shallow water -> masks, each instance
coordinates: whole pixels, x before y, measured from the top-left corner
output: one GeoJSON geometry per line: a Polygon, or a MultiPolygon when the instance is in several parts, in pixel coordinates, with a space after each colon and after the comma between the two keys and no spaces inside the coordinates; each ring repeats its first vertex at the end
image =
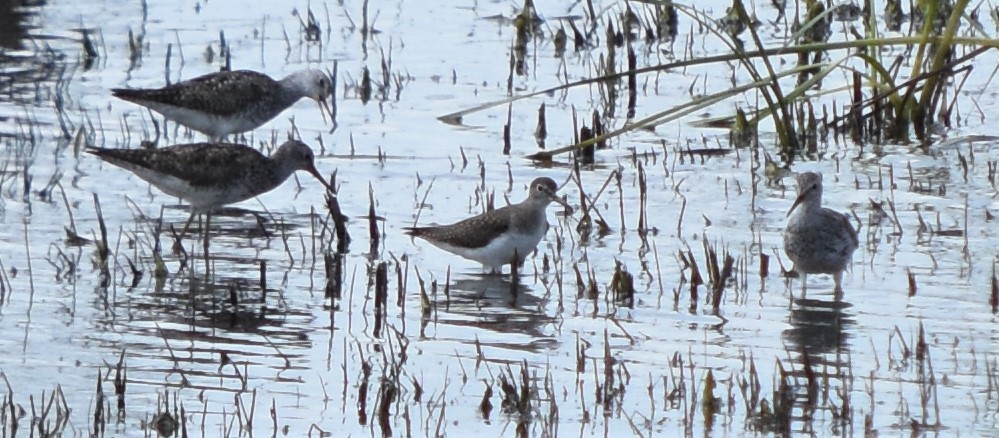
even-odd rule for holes
{"type": "MultiPolygon", "coordinates": [[[[587,122],[594,108],[604,112],[603,88],[592,84],[467,115],[460,125],[441,123],[436,117],[506,97],[512,29],[509,3],[435,4],[396,2],[368,5],[368,20],[378,32],[363,38],[361,5],[310,4],[322,31],[321,42],[304,42],[294,7],[304,14],[308,3],[247,8],[240,2],[214,0],[200,4],[149,3],[145,17],[140,3],[107,2],[83,8],[58,0],[28,9],[22,46],[6,45],[0,83],[0,132],[5,162],[0,178],[0,261],[4,275],[0,313],[0,370],[7,381],[0,394],[31,413],[31,402],[60,388],[70,409],[61,430],[92,433],[98,379],[105,396],[106,431],[114,435],[153,435],[146,425],[158,412],[184,410],[187,433],[210,436],[278,433],[297,436],[326,430],[336,436],[378,433],[511,435],[520,424],[532,435],[764,434],[741,387],[758,372],[760,395],[772,404],[784,369],[795,406],[790,430],[821,435],[863,434],[866,416],[881,435],[909,434],[913,420],[931,434],[991,435],[999,418],[996,317],[988,304],[999,236],[987,213],[999,210],[988,168],[999,156],[988,136],[999,135],[988,116],[997,96],[986,91],[964,102],[962,123],[930,146],[828,143],[819,159],[797,161],[792,169],[825,174],[825,205],[857,216],[863,242],[844,281],[844,299],[834,300],[830,276],[812,275],[805,295],[780,275],[781,236],[794,188],[765,184],[762,157],[747,148],[708,158],[683,154],[689,148],[727,146],[725,130],[693,127],[692,122],[754,104],[755,95],[612,141],[579,176],[586,195],[593,197],[611,180],[594,204],[612,232],[583,239],[576,229],[581,218],[550,207],[551,230],[513,288],[508,277],[480,276],[478,266],[403,235],[401,228],[418,223],[449,223],[482,211],[485,194],[495,193],[495,205],[522,200],[528,181],[542,174],[568,182],[571,166],[565,156],[544,167],[521,158],[538,150],[535,132],[539,105],[546,106],[549,149],[573,142],[573,108],[587,122]],[[210,278],[197,239],[187,239],[188,262],[169,252],[169,233],[160,234],[168,277],[155,279],[154,239],[157,223],[182,227],[188,211],[125,171],[78,152],[78,144],[130,148],[155,135],[149,112],[110,97],[110,87],[152,87],[218,70],[221,31],[234,65],[279,76],[307,67],[338,68],[337,125],[324,124],[314,103],[302,101],[244,139],[250,145],[272,144],[294,126],[318,154],[317,168],[335,176],[352,241],[343,261],[342,298],[328,297],[325,253],[334,248],[321,186],[305,174],[273,191],[212,220],[210,278]],[[705,243],[736,258],[736,271],[714,313],[708,285],[690,297],[691,272],[678,254],[689,251],[707,278],[705,243]],[[111,280],[103,287],[94,244],[70,245],[63,228],[72,226],[87,240],[99,236],[95,193],[108,230],[111,280]],[[529,416],[503,409],[503,378],[520,388],[524,369],[530,389],[529,416]],[[609,289],[617,261],[634,276],[635,306],[616,305],[609,289]],[[639,162],[648,184],[648,238],[639,235],[639,162]],[[388,299],[381,319],[375,306],[375,270],[387,262],[388,299]],[[79,28],[91,29],[100,57],[86,67],[79,28]],[[374,100],[362,102],[357,86],[365,66],[377,85],[374,100]],[[113,395],[119,356],[127,373],[122,411],[113,395]],[[382,238],[374,249],[368,236],[369,189],[382,238]],[[871,201],[894,201],[899,225],[870,209],[871,201]],[[806,366],[819,377],[818,402],[809,405],[806,366]],[[128,31],[143,37],[141,57],[130,61],[128,31]],[[702,404],[708,371],[715,381],[713,411],[702,404]],[[512,151],[503,155],[503,129],[509,110],[512,151]],[[382,61],[390,58],[390,84],[380,93],[382,61]],[[259,213],[273,237],[265,237],[248,210],[259,213]],[[425,314],[421,309],[420,277],[432,303],[425,314]],[[967,234],[920,232],[920,219],[932,230],[967,230],[967,234]],[[761,255],[769,255],[768,276],[760,276],[761,255]],[[909,297],[910,272],[918,290],[909,297]],[[487,391],[493,410],[481,408],[487,391]],[[24,71],[32,80],[9,80],[24,71]],[[916,348],[923,330],[926,349],[916,348]]],[[[637,118],[730,86],[733,72],[714,66],[640,76],[637,118]]],[[[597,75],[606,45],[556,58],[550,38],[528,45],[527,75],[513,77],[515,95],[597,75]]],[[[562,2],[538,7],[553,30],[559,17],[584,15],[585,4],[562,2]]],[[[693,39],[697,56],[727,52],[686,22],[677,40],[693,39]]],[[[158,118],[163,144],[205,140],[158,118]]],[[[635,42],[640,67],[667,61],[661,46],[635,42]]],[[[982,91],[991,69],[973,70],[965,90],[982,91]]],[[[618,2],[595,2],[595,9],[612,18],[622,7],[618,2]]],[[[572,181],[561,190],[578,207],[580,187],[572,181]]],[[[720,18],[728,3],[708,2],[706,13],[720,18]]],[[[618,98],[614,128],[624,124],[623,96],[618,98]]],[[[762,21],[776,15],[769,3],[756,11],[762,21]]],[[[760,142],[775,156],[773,135],[764,133],[760,142]]],[[[772,26],[761,32],[776,42],[785,37],[772,26]]]]}

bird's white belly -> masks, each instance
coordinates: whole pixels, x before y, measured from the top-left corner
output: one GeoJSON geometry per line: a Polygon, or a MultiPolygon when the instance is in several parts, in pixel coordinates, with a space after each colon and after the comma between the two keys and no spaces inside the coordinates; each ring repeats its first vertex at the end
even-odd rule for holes
{"type": "Polygon", "coordinates": [[[535,250],[545,233],[547,227],[537,227],[537,231],[513,234],[507,233],[493,240],[484,247],[476,248],[469,248],[457,247],[443,243],[431,242],[444,250],[456,254],[464,258],[481,263],[484,268],[495,271],[500,271],[504,265],[510,264],[515,254],[519,261],[524,259],[535,250]]]}
{"type": "Polygon", "coordinates": [[[185,108],[154,103],[149,103],[148,107],[162,114],[168,118],[192,129],[206,134],[212,137],[223,137],[230,134],[243,132],[251,130],[260,124],[246,116],[230,116],[226,117],[185,108]]]}
{"type": "Polygon", "coordinates": [[[211,208],[243,200],[234,190],[219,187],[215,188],[209,187],[193,187],[185,180],[172,176],[159,173],[143,168],[135,168],[134,173],[142,179],[150,183],[166,194],[180,198],[189,203],[196,210],[207,210],[211,208]]]}

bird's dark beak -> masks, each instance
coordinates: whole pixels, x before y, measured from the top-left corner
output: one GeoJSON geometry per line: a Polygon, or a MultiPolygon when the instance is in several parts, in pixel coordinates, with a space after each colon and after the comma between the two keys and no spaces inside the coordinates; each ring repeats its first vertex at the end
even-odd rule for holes
{"type": "Polygon", "coordinates": [[[563,200],[561,196],[554,192],[548,192],[546,191],[549,197],[552,201],[561,205],[571,214],[575,210],[564,200],[563,200]]]}
{"type": "Polygon", "coordinates": [[[324,122],[324,124],[328,123],[327,120],[327,113],[332,121],[333,115],[325,97],[321,98],[322,99],[317,99],[324,122]]]}
{"type": "Polygon", "coordinates": [[[334,193],[333,188],[328,184],[324,178],[315,167],[316,166],[312,165],[305,170],[312,175],[321,182],[326,189],[328,193],[334,193]]]}
{"type": "Polygon", "coordinates": [[[798,195],[785,217],[789,217],[795,209],[805,198],[809,194],[812,189],[812,187],[807,188],[798,195]]]}

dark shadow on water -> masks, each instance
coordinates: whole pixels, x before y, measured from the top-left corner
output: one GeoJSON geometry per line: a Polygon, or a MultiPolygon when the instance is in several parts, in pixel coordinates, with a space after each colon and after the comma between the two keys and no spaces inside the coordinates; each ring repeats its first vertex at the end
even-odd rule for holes
{"type": "Polygon", "coordinates": [[[170,385],[216,390],[233,390],[244,381],[243,370],[248,366],[257,369],[256,378],[261,377],[260,366],[275,371],[262,374],[278,381],[282,380],[281,372],[309,366],[303,353],[311,346],[310,336],[313,317],[310,309],[287,307],[278,290],[262,290],[260,284],[242,277],[213,277],[210,281],[196,275],[170,280],[159,290],[149,281],[148,288],[120,289],[115,293],[105,320],[96,322],[99,326],[113,327],[112,332],[121,337],[120,348],[131,358],[139,358],[140,363],[157,364],[143,370],[144,379],[151,373],[163,373],[162,381],[170,385]],[[164,363],[173,367],[160,368],[164,363]]]}
{"type": "Polygon", "coordinates": [[[28,29],[27,22],[33,12],[29,8],[33,6],[39,6],[45,3],[41,1],[23,0],[0,0],[0,48],[18,50],[24,48],[24,40],[28,34],[28,29]]]}
{"type": "MultiPolygon", "coordinates": [[[[270,213],[235,207],[224,207],[214,212],[211,219],[211,234],[210,239],[214,242],[223,237],[236,240],[243,239],[264,239],[273,238],[280,239],[282,235],[303,228],[307,229],[312,219],[309,214],[270,213]]],[[[187,248],[193,245],[200,248],[204,221],[204,216],[195,218],[190,227],[184,243],[187,248]]],[[[179,235],[183,229],[187,220],[186,216],[174,222],[164,221],[162,238],[170,239],[169,229],[171,225],[179,235]]],[[[185,205],[170,205],[164,207],[171,210],[181,210],[189,214],[189,207],[185,205]]],[[[146,217],[152,227],[158,219],[154,217],[146,217]]]]}
{"type": "MultiPolygon", "coordinates": [[[[478,331],[485,330],[501,334],[518,335],[510,340],[519,341],[526,337],[532,340],[528,343],[518,342],[480,342],[496,347],[508,349],[537,351],[549,347],[553,341],[544,328],[549,324],[554,323],[556,319],[544,314],[545,300],[533,295],[533,290],[522,282],[515,285],[511,282],[510,275],[468,275],[452,280],[448,297],[439,296],[436,303],[438,309],[436,323],[456,327],[466,327],[478,331]]],[[[467,337],[472,341],[481,337],[476,335],[467,337]]]]}
{"type": "MultiPolygon", "coordinates": [[[[47,35],[34,35],[30,32],[36,29],[32,22],[39,6],[43,5],[44,1],[22,0],[0,0],[0,98],[14,104],[34,107],[47,105],[51,99],[49,94],[55,81],[66,68],[67,55],[53,48],[47,41],[58,37],[47,35]]],[[[15,129],[16,124],[38,123],[33,119],[27,119],[23,116],[0,116],[0,137],[16,137],[16,134],[24,130],[15,129]]]]}

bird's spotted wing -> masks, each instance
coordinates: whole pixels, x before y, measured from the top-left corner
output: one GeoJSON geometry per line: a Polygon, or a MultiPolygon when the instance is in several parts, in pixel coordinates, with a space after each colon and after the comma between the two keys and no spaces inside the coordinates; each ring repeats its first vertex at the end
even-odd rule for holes
{"type": "Polygon", "coordinates": [[[88,148],[87,152],[93,154],[110,163],[140,174],[137,170],[151,171],[181,179],[196,187],[215,186],[222,185],[235,180],[245,172],[263,168],[266,158],[258,151],[243,145],[216,143],[195,143],[172,146],[158,149],[120,149],[88,148]]]}
{"type": "Polygon", "coordinates": [[[466,248],[481,248],[486,246],[496,237],[508,231],[510,227],[509,215],[504,212],[509,207],[505,207],[449,225],[405,228],[406,234],[428,240],[441,242],[452,246],[466,248]]]}
{"type": "Polygon", "coordinates": [[[843,226],[849,233],[853,243],[853,247],[855,248],[859,246],[859,233],[853,226],[850,220],[850,216],[846,213],[842,213],[841,217],[842,219],[843,226]]]}
{"type": "Polygon", "coordinates": [[[257,72],[241,70],[213,73],[158,89],[112,89],[114,97],[141,104],[143,100],[221,116],[229,116],[246,110],[248,106],[272,99],[278,88],[275,81],[266,75],[257,72]]]}

